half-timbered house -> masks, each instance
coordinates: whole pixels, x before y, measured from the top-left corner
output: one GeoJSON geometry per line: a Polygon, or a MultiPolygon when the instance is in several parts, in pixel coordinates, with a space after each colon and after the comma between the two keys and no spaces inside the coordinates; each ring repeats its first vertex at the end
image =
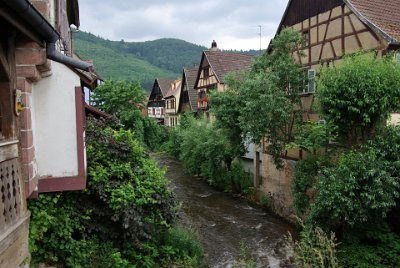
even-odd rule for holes
{"type": "Polygon", "coordinates": [[[204,112],[205,117],[209,118],[208,108],[209,94],[210,90],[214,89],[220,92],[224,91],[225,87],[225,76],[230,73],[234,73],[237,75],[249,69],[253,59],[253,56],[219,50],[215,41],[213,41],[211,49],[203,52],[195,84],[195,88],[198,94],[198,109],[204,112]]]}
{"type": "MultiPolygon", "coordinates": [[[[316,112],[312,110],[316,88],[315,78],[321,67],[339,64],[344,55],[362,51],[372,50],[381,55],[400,48],[400,1],[395,0],[290,0],[279,26],[278,33],[285,27],[289,27],[301,33],[305,40],[304,46],[293,52],[292,56],[304,67],[308,82],[301,93],[301,107],[304,121],[324,122],[323,118],[319,118],[316,112]],[[303,51],[304,57],[299,56],[303,51]]],[[[304,159],[307,155],[300,150],[288,150],[283,155],[285,166],[283,171],[276,170],[272,162],[271,156],[266,153],[267,144],[263,144],[256,153],[256,158],[254,162],[255,170],[255,184],[260,186],[262,191],[271,194],[275,204],[280,204],[277,211],[284,215],[290,214],[290,207],[292,203],[291,188],[292,174],[295,160],[304,159]]],[[[290,132],[293,128],[293,124],[288,128],[290,132]]],[[[269,50],[273,49],[270,45],[269,50]]]]}
{"type": "Polygon", "coordinates": [[[153,87],[149,97],[147,105],[147,111],[148,117],[154,118],[156,119],[158,124],[164,124],[165,114],[165,100],[164,98],[167,94],[173,81],[174,80],[162,78],[156,78],[153,87]]]}
{"type": "Polygon", "coordinates": [[[182,80],[178,79],[171,83],[170,89],[164,98],[165,100],[165,125],[169,127],[173,127],[178,125],[179,123],[179,115],[178,111],[181,95],[182,86],[181,88],[182,80]]]}
{"type": "Polygon", "coordinates": [[[88,71],[92,68],[91,64],[71,58],[72,53],[70,25],[79,26],[78,0],[67,0],[53,1],[3,0],[0,4],[0,165],[0,196],[0,267],[17,267],[29,259],[28,244],[28,233],[29,213],[26,207],[26,198],[34,196],[41,192],[83,189],[86,181],[83,130],[84,117],[81,79],[72,69],[78,68],[88,71]]]}

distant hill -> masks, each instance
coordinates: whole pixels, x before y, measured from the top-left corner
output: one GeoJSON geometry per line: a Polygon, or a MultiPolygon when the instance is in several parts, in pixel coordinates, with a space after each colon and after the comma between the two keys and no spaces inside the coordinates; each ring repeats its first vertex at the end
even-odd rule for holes
{"type": "Polygon", "coordinates": [[[181,76],[182,68],[186,66],[192,66],[199,63],[202,51],[206,49],[206,47],[195,45],[179,39],[161,39],[153,41],[139,42],[109,41],[95,35],[81,31],[73,33],[74,50],[81,58],[93,60],[97,72],[105,79],[114,79],[130,81],[139,81],[146,90],[150,90],[156,77],[161,77],[176,78],[181,76]]]}
{"type": "MultiPolygon", "coordinates": [[[[152,41],[140,42],[110,41],[90,33],[80,31],[73,33],[73,43],[75,52],[84,60],[93,60],[97,72],[105,79],[109,79],[131,81],[136,81],[140,82],[145,90],[150,91],[156,77],[172,78],[173,79],[181,76],[183,67],[189,67],[194,65],[198,65],[201,59],[202,52],[208,48],[193,44],[179,39],[167,38],[152,41]]],[[[259,50],[241,51],[230,51],[246,54],[255,55],[259,54],[259,50]]]]}

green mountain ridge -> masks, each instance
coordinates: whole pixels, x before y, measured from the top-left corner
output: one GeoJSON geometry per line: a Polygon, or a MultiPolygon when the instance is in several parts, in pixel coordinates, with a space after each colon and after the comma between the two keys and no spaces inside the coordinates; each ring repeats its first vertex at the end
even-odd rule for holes
{"type": "Polygon", "coordinates": [[[114,41],[106,40],[93,34],[80,31],[74,33],[73,38],[74,50],[83,60],[93,60],[96,70],[103,79],[110,79],[140,82],[143,88],[148,91],[151,89],[155,78],[160,77],[172,78],[172,79],[180,77],[182,72],[183,67],[199,64],[202,51],[207,48],[195,45],[185,41],[177,39],[167,38],[143,42],[136,42],[114,41]]]}
{"type": "MultiPolygon", "coordinates": [[[[151,41],[140,42],[110,41],[90,33],[80,31],[73,33],[73,42],[74,50],[83,60],[93,60],[97,73],[104,79],[131,81],[139,82],[146,91],[150,91],[153,85],[155,78],[163,77],[172,79],[181,78],[183,67],[191,67],[200,63],[202,52],[208,48],[194,44],[183,40],[171,38],[164,38],[151,41]]],[[[259,55],[259,50],[241,51],[230,50],[236,52],[253,55],[259,55]]]]}

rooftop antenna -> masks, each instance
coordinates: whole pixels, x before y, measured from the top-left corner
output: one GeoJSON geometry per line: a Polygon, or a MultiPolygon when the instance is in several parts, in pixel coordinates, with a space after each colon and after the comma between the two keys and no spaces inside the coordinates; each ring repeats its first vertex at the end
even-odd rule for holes
{"type": "Polygon", "coordinates": [[[261,57],[262,43],[262,25],[258,25],[257,27],[259,27],[259,31],[260,43],[260,50],[259,53],[261,57]]]}

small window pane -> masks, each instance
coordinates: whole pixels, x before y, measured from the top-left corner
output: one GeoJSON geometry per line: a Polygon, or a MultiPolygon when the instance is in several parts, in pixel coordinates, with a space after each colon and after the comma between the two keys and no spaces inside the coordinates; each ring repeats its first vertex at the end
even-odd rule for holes
{"type": "Polygon", "coordinates": [[[308,69],[308,92],[315,92],[315,79],[316,71],[314,69],[310,69],[309,71],[308,69]]]}

